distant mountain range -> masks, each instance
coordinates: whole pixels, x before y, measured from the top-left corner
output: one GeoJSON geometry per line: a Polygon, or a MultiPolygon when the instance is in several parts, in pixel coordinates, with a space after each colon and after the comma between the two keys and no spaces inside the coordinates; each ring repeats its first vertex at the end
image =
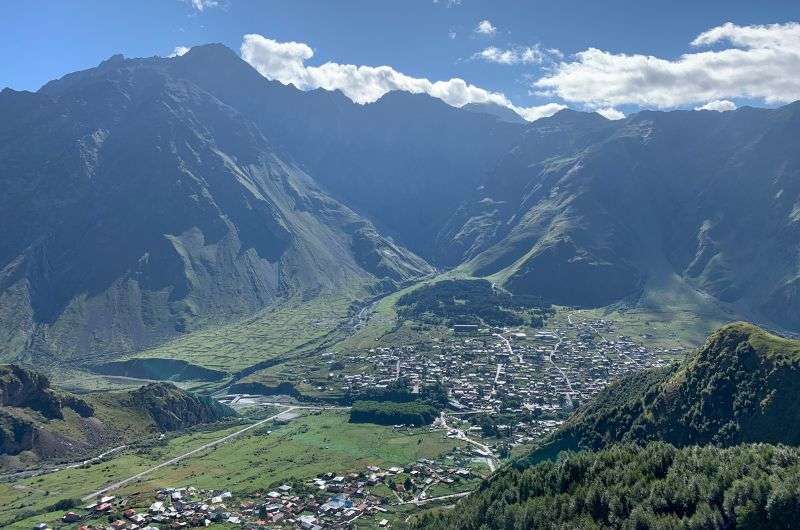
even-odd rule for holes
{"type": "Polygon", "coordinates": [[[512,292],[541,295],[553,303],[588,307],[641,302],[655,291],[723,303],[743,315],[800,331],[800,103],[773,110],[745,108],[730,112],[642,112],[614,122],[595,114],[568,111],[528,124],[494,108],[454,108],[428,96],[394,92],[369,105],[356,105],[339,92],[303,91],[265,79],[224,45],[206,45],[174,58],[125,59],[117,55],[95,67],[48,83],[36,93],[2,90],[0,101],[0,335],[4,359],[112,357],[151,346],[189,330],[246,315],[288,296],[310,297],[326,291],[353,290],[375,292],[429,275],[437,268],[459,267],[468,274],[489,277],[512,292]]]}

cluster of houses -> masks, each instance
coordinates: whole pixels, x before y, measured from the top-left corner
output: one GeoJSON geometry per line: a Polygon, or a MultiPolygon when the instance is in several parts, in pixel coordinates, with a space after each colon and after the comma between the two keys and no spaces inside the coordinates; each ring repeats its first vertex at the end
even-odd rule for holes
{"type": "MultiPolygon", "coordinates": [[[[300,528],[308,530],[349,527],[361,517],[372,517],[378,527],[389,527],[388,511],[390,504],[409,503],[427,499],[431,487],[457,487],[460,482],[476,475],[468,468],[469,452],[456,449],[438,461],[424,459],[402,467],[392,467],[385,469],[372,465],[361,472],[344,474],[326,473],[302,483],[283,484],[269,491],[235,495],[228,491],[205,490],[192,487],[169,488],[161,489],[145,502],[138,498],[103,496],[81,510],[65,512],[61,521],[83,530],[158,530],[206,527],[214,523],[225,523],[251,530],[274,528],[300,528]],[[385,486],[382,492],[375,490],[380,485],[385,486]]],[[[40,524],[35,530],[48,530],[47,524],[40,524]]]]}
{"type": "Polygon", "coordinates": [[[649,348],[618,334],[612,322],[605,320],[584,320],[580,322],[559,323],[551,322],[546,330],[538,330],[529,336],[522,332],[504,330],[502,339],[489,330],[457,328],[450,337],[409,345],[374,348],[360,354],[350,354],[340,358],[346,363],[372,368],[344,375],[342,391],[353,393],[388,386],[401,377],[410,382],[414,391],[441,382],[447,387],[452,408],[463,413],[520,414],[519,420],[507,426],[512,445],[529,443],[553,431],[577,405],[588,400],[615,379],[645,368],[664,364],[678,351],[649,348]]]}

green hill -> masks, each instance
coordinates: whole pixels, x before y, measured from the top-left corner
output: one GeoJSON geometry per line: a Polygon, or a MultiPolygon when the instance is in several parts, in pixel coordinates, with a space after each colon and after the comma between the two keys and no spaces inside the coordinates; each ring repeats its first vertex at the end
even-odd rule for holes
{"type": "Polygon", "coordinates": [[[411,526],[415,528],[438,529],[616,529],[657,530],[680,529],[794,529],[800,515],[800,449],[769,445],[744,445],[731,448],[703,447],[676,448],[662,443],[652,443],[643,448],[632,446],[617,446],[597,452],[566,453],[559,461],[548,461],[523,470],[508,468],[482,487],[480,492],[459,503],[457,509],[423,517],[411,526]]]}
{"type": "Polygon", "coordinates": [[[72,460],[97,453],[102,448],[131,442],[154,433],[178,430],[198,424],[215,422],[235,414],[233,410],[207,397],[187,392],[169,383],[153,383],[131,391],[92,394],[80,397],[51,387],[48,379],[41,374],[13,365],[0,365],[0,469],[12,469],[25,467],[49,460],[72,460]]]}
{"type": "Polygon", "coordinates": [[[731,445],[750,442],[800,444],[800,408],[796,406],[800,397],[800,342],[775,336],[751,324],[735,323],[723,327],[710,336],[705,345],[680,365],[648,371],[629,377],[611,385],[569,419],[567,423],[530,456],[532,462],[551,457],[561,450],[599,449],[617,442],[634,442],[663,441],[679,446],[699,444],[731,445]]]}

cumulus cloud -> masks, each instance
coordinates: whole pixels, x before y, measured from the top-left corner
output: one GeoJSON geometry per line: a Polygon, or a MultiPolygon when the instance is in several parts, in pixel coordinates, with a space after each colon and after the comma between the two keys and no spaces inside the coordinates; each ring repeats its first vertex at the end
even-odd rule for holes
{"type": "Polygon", "coordinates": [[[544,61],[544,55],[538,46],[530,47],[517,47],[506,49],[502,49],[492,46],[474,54],[472,58],[488,62],[507,65],[518,64],[538,64],[544,61]]]}
{"type": "Polygon", "coordinates": [[[281,42],[256,34],[248,34],[243,37],[240,56],[266,78],[293,85],[302,90],[321,88],[328,90],[340,90],[354,102],[364,104],[375,101],[390,91],[399,90],[414,93],[424,93],[440,99],[453,106],[460,107],[469,103],[494,103],[511,109],[530,121],[551,115],[566,107],[555,103],[531,107],[517,107],[504,94],[487,90],[468,83],[458,77],[445,81],[433,81],[406,75],[389,66],[362,66],[329,62],[316,66],[308,66],[304,63],[313,57],[314,53],[311,47],[304,43],[294,42],[281,42]]]}
{"type": "Polygon", "coordinates": [[[452,40],[456,38],[457,34],[455,30],[450,30],[448,33],[448,38],[452,40]]]}
{"type": "Polygon", "coordinates": [[[497,28],[488,20],[484,20],[480,21],[475,29],[476,33],[487,36],[493,36],[497,33],[497,28]]]}
{"type": "Polygon", "coordinates": [[[734,98],[759,99],[767,103],[784,103],[800,99],[800,23],[792,22],[783,24],[740,26],[730,23],[710,29],[696,37],[690,44],[696,48],[716,45],[716,49],[707,49],[685,54],[674,60],[638,54],[617,54],[593,48],[577,53],[574,61],[560,61],[550,72],[533,83],[538,94],[558,97],[568,102],[580,102],[595,108],[632,104],[645,107],[668,108],[734,98]]]}
{"type": "Polygon", "coordinates": [[[181,56],[187,53],[190,49],[190,47],[182,46],[176,46],[173,50],[173,51],[167,56],[171,58],[181,56]]]}
{"type": "Polygon", "coordinates": [[[566,108],[568,106],[558,103],[548,103],[540,106],[524,107],[518,107],[511,105],[509,106],[528,121],[532,122],[542,118],[549,117],[566,108]]]}
{"type": "Polygon", "coordinates": [[[735,103],[729,100],[714,100],[703,105],[695,108],[694,110],[708,110],[722,112],[736,110],[737,106],[735,103]]]}

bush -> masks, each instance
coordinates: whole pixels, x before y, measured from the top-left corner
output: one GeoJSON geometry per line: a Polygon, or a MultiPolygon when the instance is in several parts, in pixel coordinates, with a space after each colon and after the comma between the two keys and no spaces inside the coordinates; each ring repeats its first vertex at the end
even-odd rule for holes
{"type": "Polygon", "coordinates": [[[394,425],[401,424],[418,426],[432,423],[439,413],[438,409],[428,403],[421,401],[401,402],[381,401],[355,401],[352,406],[350,413],[350,423],[373,423],[381,425],[394,425]]]}

